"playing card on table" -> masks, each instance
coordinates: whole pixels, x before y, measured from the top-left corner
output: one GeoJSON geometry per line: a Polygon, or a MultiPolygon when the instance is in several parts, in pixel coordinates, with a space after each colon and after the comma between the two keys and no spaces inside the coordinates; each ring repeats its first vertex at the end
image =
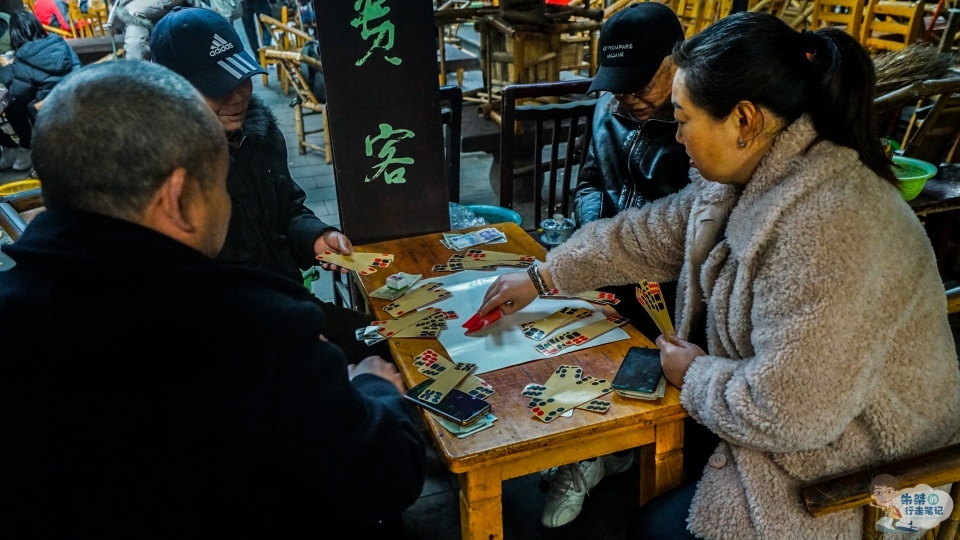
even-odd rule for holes
{"type": "Polygon", "coordinates": [[[588,291],[573,295],[561,295],[557,289],[550,289],[541,297],[552,298],[573,298],[582,299],[592,303],[606,305],[615,305],[619,303],[619,301],[614,294],[608,292],[598,291],[588,291]]]}
{"type": "MultiPolygon", "coordinates": [[[[447,370],[455,368],[455,363],[431,349],[427,349],[414,358],[413,365],[417,367],[418,371],[428,377],[436,379],[442,373],[447,370]]],[[[486,399],[495,392],[492,386],[488,383],[475,375],[469,374],[454,388],[480,399],[486,399]]]]}
{"type": "Polygon", "coordinates": [[[430,385],[419,394],[418,398],[427,402],[437,404],[454,388],[474,369],[476,368],[476,364],[458,363],[451,369],[446,369],[437,376],[430,385]]]}
{"type": "Polygon", "coordinates": [[[406,294],[390,304],[384,307],[384,311],[394,317],[400,316],[421,307],[450,296],[450,292],[441,288],[442,283],[436,282],[410,291],[406,294]]]}
{"type": "Polygon", "coordinates": [[[496,259],[491,259],[472,257],[465,254],[455,254],[450,257],[449,263],[461,263],[468,269],[492,268],[499,266],[525,267],[530,266],[535,259],[534,258],[526,259],[522,258],[510,259],[506,258],[496,259]]]}
{"type": "Polygon", "coordinates": [[[588,324],[583,326],[563,333],[545,342],[536,345],[536,350],[542,354],[549,356],[557,354],[563,350],[570,347],[580,345],[596,337],[614,329],[628,322],[628,318],[616,316],[610,316],[605,319],[588,324]]]}
{"type": "Polygon", "coordinates": [[[533,263],[536,259],[534,256],[489,250],[471,249],[462,255],[462,256],[474,259],[480,261],[524,262],[533,263]]]}
{"type": "Polygon", "coordinates": [[[601,396],[611,391],[608,380],[590,377],[584,377],[573,384],[554,394],[548,398],[539,400],[532,410],[535,417],[548,423],[569,410],[584,404],[591,410],[598,412],[604,412],[608,409],[607,402],[597,403],[591,403],[601,396]]]}
{"type": "Polygon", "coordinates": [[[547,398],[569,386],[571,386],[582,378],[582,367],[574,365],[559,365],[549,379],[544,384],[530,384],[526,385],[521,393],[521,396],[533,398],[527,405],[529,407],[534,407],[539,400],[547,398]]]}
{"type": "Polygon", "coordinates": [[[395,257],[391,254],[378,254],[355,252],[348,256],[328,251],[315,258],[322,263],[334,264],[357,272],[361,275],[368,275],[376,272],[378,268],[388,267],[395,257]]]}
{"type": "Polygon", "coordinates": [[[564,307],[545,318],[537,321],[520,324],[522,330],[525,337],[539,341],[558,328],[577,320],[588,317],[594,312],[586,308],[564,307]]]}
{"type": "Polygon", "coordinates": [[[621,396],[630,398],[646,400],[654,400],[664,397],[666,381],[662,376],[657,387],[653,392],[648,393],[619,389],[615,389],[614,391],[621,396]]]}
{"type": "Polygon", "coordinates": [[[377,327],[376,333],[383,337],[387,338],[395,336],[396,334],[409,327],[422,327],[434,325],[447,318],[439,308],[426,308],[421,310],[411,312],[404,316],[382,321],[373,321],[370,327],[377,327]]]}

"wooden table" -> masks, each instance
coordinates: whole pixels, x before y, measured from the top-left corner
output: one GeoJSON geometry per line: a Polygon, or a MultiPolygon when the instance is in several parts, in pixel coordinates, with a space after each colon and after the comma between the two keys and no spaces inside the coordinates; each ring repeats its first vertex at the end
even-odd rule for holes
{"type": "MultiPolygon", "coordinates": [[[[462,539],[502,539],[502,481],[561,465],[640,446],[640,505],[681,483],[682,474],[683,419],[686,415],[679,402],[679,390],[669,385],[664,398],[652,402],[622,398],[613,392],[604,397],[614,403],[605,415],[575,409],[572,418],[559,418],[548,424],[533,418],[520,392],[529,383],[543,383],[561,363],[582,366],[584,374],[611,380],[630,346],[654,346],[631,326],[626,325],[629,339],[485,373],[481,376],[497,391],[488,399],[498,420],[489,428],[460,440],[425,415],[437,452],[448,470],[459,475],[462,539]]],[[[368,305],[379,319],[389,317],[381,310],[389,301],[369,297],[368,293],[385,284],[386,277],[398,271],[423,274],[425,279],[441,275],[430,270],[434,264],[444,262],[454,253],[440,244],[441,233],[358,246],[357,251],[395,254],[395,259],[390,268],[359,278],[368,305]]],[[[429,347],[444,352],[437,339],[397,339],[388,341],[390,348],[407,384],[411,386],[425,379],[412,364],[413,357],[429,347]]],[[[545,250],[513,222],[495,225],[507,235],[509,243],[492,245],[488,249],[534,255],[543,260],[545,250]]],[[[459,324],[473,314],[462,313],[443,332],[463,331],[459,324]]]]}

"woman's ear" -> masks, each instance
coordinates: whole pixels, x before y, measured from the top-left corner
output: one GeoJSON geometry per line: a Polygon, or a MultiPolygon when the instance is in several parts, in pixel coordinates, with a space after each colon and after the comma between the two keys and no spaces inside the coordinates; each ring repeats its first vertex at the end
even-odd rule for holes
{"type": "Polygon", "coordinates": [[[740,131],[740,135],[744,141],[748,141],[756,139],[763,135],[766,125],[766,117],[763,109],[752,102],[748,101],[741,101],[733,109],[739,123],[740,131]]]}

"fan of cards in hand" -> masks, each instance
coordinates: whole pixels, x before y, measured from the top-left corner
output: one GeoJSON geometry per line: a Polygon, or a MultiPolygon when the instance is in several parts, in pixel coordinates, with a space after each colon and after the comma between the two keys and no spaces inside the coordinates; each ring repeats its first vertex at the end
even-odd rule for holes
{"type": "Polygon", "coordinates": [[[642,280],[636,290],[636,298],[652,318],[660,331],[665,337],[675,333],[659,284],[660,283],[642,280]]]}
{"type": "Polygon", "coordinates": [[[384,268],[390,265],[394,259],[394,255],[390,254],[382,254],[355,252],[350,255],[344,255],[327,251],[315,258],[321,263],[332,264],[355,271],[361,275],[368,275],[376,272],[378,268],[384,268]]]}

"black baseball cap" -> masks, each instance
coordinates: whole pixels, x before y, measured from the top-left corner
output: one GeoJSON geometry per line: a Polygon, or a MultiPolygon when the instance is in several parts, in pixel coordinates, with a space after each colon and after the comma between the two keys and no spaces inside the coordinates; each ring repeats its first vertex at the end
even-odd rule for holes
{"type": "Polygon", "coordinates": [[[644,89],[658,70],[665,57],[671,54],[675,45],[684,39],[684,34],[678,18],[674,11],[664,4],[652,0],[629,5],[617,11],[606,20],[601,28],[598,42],[599,48],[599,69],[588,91],[608,91],[618,93],[631,93],[644,89]]]}
{"type": "Polygon", "coordinates": [[[265,70],[245,51],[242,41],[231,23],[215,11],[203,8],[178,6],[158,21],[151,34],[150,49],[152,61],[167,67],[186,78],[203,94],[212,98],[219,98],[229,93],[244,81],[257,74],[266,74],[265,70]]]}

